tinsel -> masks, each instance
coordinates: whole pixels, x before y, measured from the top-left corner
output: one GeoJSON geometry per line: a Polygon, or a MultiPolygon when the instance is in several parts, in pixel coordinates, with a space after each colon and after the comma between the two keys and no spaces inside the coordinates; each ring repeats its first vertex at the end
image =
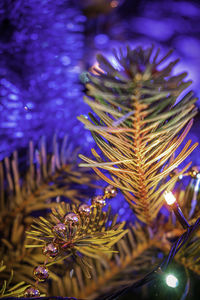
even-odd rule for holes
{"type": "MultiPolygon", "coordinates": [[[[23,1],[19,0],[2,0],[0,4],[0,50],[1,54],[0,69],[0,137],[1,143],[0,147],[1,157],[7,155],[15,148],[25,146],[30,139],[37,140],[44,133],[48,138],[56,131],[61,138],[66,132],[66,130],[71,131],[71,135],[78,134],[76,117],[77,111],[80,111],[81,91],[79,80],[79,74],[81,71],[81,65],[80,61],[83,51],[83,36],[84,24],[86,19],[72,1],[68,0],[51,1],[51,0],[34,1],[28,0],[23,1]],[[77,99],[75,103],[73,99],[77,99]]],[[[86,138],[83,132],[82,136],[86,138]]]]}

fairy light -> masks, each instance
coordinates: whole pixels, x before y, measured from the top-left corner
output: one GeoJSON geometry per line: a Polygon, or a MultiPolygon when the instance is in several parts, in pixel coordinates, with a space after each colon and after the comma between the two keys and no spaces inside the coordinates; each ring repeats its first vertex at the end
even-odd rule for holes
{"type": "Polygon", "coordinates": [[[169,287],[174,288],[176,288],[177,287],[179,283],[177,277],[172,274],[168,274],[166,277],[166,283],[169,287]]]}
{"type": "Polygon", "coordinates": [[[175,197],[172,193],[170,190],[170,192],[166,191],[164,194],[164,197],[168,205],[171,205],[175,203],[176,202],[176,198],[175,197]]]}
{"type": "Polygon", "coordinates": [[[170,190],[170,192],[166,191],[164,194],[164,197],[167,203],[172,209],[178,220],[184,229],[189,228],[187,227],[191,227],[190,226],[183,214],[183,213],[177,202],[175,197],[172,193],[170,190]]]}

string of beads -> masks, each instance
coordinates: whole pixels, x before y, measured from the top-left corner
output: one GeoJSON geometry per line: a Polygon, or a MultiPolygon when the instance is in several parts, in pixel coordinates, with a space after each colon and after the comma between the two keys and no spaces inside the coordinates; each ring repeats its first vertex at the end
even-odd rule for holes
{"type": "Polygon", "coordinates": [[[35,297],[40,297],[40,292],[38,288],[38,284],[46,281],[49,277],[49,269],[47,268],[47,264],[49,259],[55,259],[58,255],[61,249],[64,249],[72,247],[72,243],[70,239],[67,243],[63,241],[68,228],[71,237],[73,237],[73,228],[76,226],[81,226],[82,222],[82,219],[90,216],[92,207],[103,208],[106,204],[106,199],[111,199],[117,195],[117,190],[113,185],[108,185],[104,190],[104,195],[99,195],[92,197],[91,201],[91,205],[84,203],[79,206],[76,213],[74,212],[69,212],[64,216],[62,224],[59,222],[51,228],[52,232],[57,238],[52,240],[52,241],[44,246],[42,250],[43,256],[44,254],[46,258],[43,265],[36,266],[33,270],[33,276],[36,281],[34,285],[29,287],[25,291],[24,296],[28,298],[35,297]]]}

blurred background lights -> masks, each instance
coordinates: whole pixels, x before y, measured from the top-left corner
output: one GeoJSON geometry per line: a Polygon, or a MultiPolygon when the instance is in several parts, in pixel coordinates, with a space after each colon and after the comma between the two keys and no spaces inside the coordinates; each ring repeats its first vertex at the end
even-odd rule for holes
{"type": "Polygon", "coordinates": [[[95,44],[97,47],[101,47],[106,46],[109,41],[109,37],[107,35],[103,34],[100,34],[96,35],[94,39],[95,43],[95,44]]]}
{"type": "Polygon", "coordinates": [[[166,283],[169,287],[176,288],[177,287],[179,283],[177,278],[172,274],[170,274],[166,276],[166,283]]]}
{"type": "Polygon", "coordinates": [[[118,6],[119,4],[119,2],[114,0],[113,1],[112,0],[110,4],[112,8],[114,8],[118,6]]]}

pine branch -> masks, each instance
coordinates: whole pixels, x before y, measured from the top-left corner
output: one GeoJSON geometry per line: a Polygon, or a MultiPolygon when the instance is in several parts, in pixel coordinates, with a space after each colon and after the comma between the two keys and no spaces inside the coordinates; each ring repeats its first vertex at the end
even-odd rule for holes
{"type": "Polygon", "coordinates": [[[143,228],[138,224],[128,229],[128,234],[122,239],[116,243],[115,248],[117,252],[103,263],[101,261],[90,258],[88,263],[92,266],[91,273],[91,277],[89,280],[87,277],[78,265],[74,267],[74,271],[71,276],[69,271],[52,282],[52,286],[51,295],[73,295],[78,298],[85,299],[96,299],[100,297],[100,299],[105,299],[115,290],[121,289],[125,285],[129,285],[139,278],[137,276],[142,276],[153,267],[153,263],[158,264],[159,260],[155,260],[152,255],[156,251],[152,252],[152,247],[153,249],[155,240],[150,235],[147,228],[143,228]]]}
{"type": "Polygon", "coordinates": [[[18,153],[14,151],[12,159],[6,158],[0,163],[1,177],[1,212],[9,210],[9,212],[17,207],[17,212],[24,211],[26,212],[26,206],[32,213],[32,211],[45,208],[50,204],[45,205],[45,201],[56,196],[64,196],[76,203],[80,203],[80,198],[84,196],[72,188],[72,184],[77,184],[81,185],[86,184],[90,184],[91,179],[86,170],[80,171],[76,170],[76,150],[74,155],[71,150],[66,148],[66,136],[63,140],[60,152],[59,147],[55,137],[53,141],[53,154],[48,154],[46,149],[45,140],[41,138],[40,149],[34,149],[33,142],[30,142],[29,147],[28,171],[23,179],[21,176],[18,169],[18,153]],[[31,209],[29,208],[29,204],[31,204],[31,209]]]}
{"type": "Polygon", "coordinates": [[[174,259],[181,264],[186,268],[192,271],[198,275],[200,275],[200,238],[198,237],[194,237],[187,245],[183,250],[178,253],[176,258],[174,259]]]}
{"type": "MultiPolygon", "coordinates": [[[[161,262],[160,255],[168,256],[172,243],[176,239],[186,231],[178,224],[174,228],[174,224],[171,218],[166,222],[162,216],[156,222],[153,227],[153,231],[148,227],[142,226],[138,223],[131,227],[127,235],[116,244],[115,248],[118,252],[103,262],[92,258],[88,258],[88,263],[91,267],[91,278],[88,278],[86,274],[80,266],[67,260],[64,264],[58,261],[58,267],[54,263],[51,273],[52,282],[50,291],[47,285],[45,288],[45,292],[51,295],[69,296],[74,294],[77,298],[98,299],[107,299],[112,295],[137,283],[140,278],[144,278],[149,271],[158,267],[161,262]]],[[[183,266],[187,269],[199,274],[198,252],[193,252],[193,249],[199,250],[199,244],[194,240],[199,239],[199,233],[197,232],[189,247],[186,248],[187,251],[182,251],[177,253],[174,258],[176,262],[183,266]]],[[[181,190],[178,190],[181,195],[181,190]]]]}
{"type": "MultiPolygon", "coordinates": [[[[24,282],[23,281],[11,287],[10,286],[11,283],[13,278],[13,271],[12,269],[8,280],[6,282],[5,278],[4,280],[0,286],[0,298],[17,297],[23,296],[25,289],[30,286],[28,285],[24,282]]],[[[4,271],[6,268],[7,267],[3,264],[3,260],[0,265],[0,273],[4,271]]]]}
{"type": "Polygon", "coordinates": [[[182,182],[179,180],[175,190],[176,199],[177,205],[183,209],[186,217],[187,217],[188,221],[185,228],[179,221],[175,223],[173,212],[165,225],[162,227],[163,233],[161,236],[160,240],[155,241],[155,246],[160,249],[164,253],[168,255],[168,263],[173,259],[184,267],[187,272],[190,270],[200,276],[200,265],[199,261],[200,249],[200,222],[199,213],[197,217],[197,212],[199,209],[198,196],[197,198],[199,183],[199,171],[194,173],[194,167],[192,167],[186,176],[190,174],[191,178],[186,188],[187,189],[183,188],[182,182]],[[169,241],[173,242],[172,246],[169,241]]]}
{"type": "Polygon", "coordinates": [[[5,158],[3,162],[0,162],[0,189],[1,193],[0,198],[0,231],[1,239],[0,256],[4,261],[7,266],[6,270],[0,274],[0,278],[8,278],[10,270],[13,269],[17,272],[15,277],[16,281],[25,280],[32,275],[32,262],[40,260],[42,255],[38,256],[37,250],[31,249],[25,250],[24,246],[25,240],[25,231],[30,225],[33,219],[33,215],[37,213],[43,209],[45,214],[49,209],[57,205],[55,199],[59,200],[59,197],[64,197],[75,203],[79,203],[86,196],[85,191],[85,187],[90,187],[92,188],[97,187],[91,183],[94,177],[89,174],[88,170],[78,170],[76,163],[76,150],[72,153],[65,137],[60,148],[54,136],[53,145],[53,154],[48,154],[44,139],[41,140],[39,150],[34,149],[32,141],[29,146],[28,162],[25,165],[20,158],[20,153],[14,152],[11,158],[5,158]]]}
{"type": "Polygon", "coordinates": [[[101,207],[91,207],[91,211],[90,215],[80,214],[78,206],[61,203],[56,209],[52,209],[52,214],[47,218],[40,217],[39,220],[35,219],[35,225],[32,225],[32,229],[26,235],[32,240],[36,240],[38,244],[29,244],[25,247],[32,248],[38,247],[41,249],[46,245],[53,243],[58,246],[59,251],[55,259],[51,262],[46,264],[47,267],[54,267],[57,263],[59,266],[58,270],[58,275],[56,275],[56,268],[52,270],[50,277],[53,278],[52,289],[48,294],[61,295],[65,296],[69,294],[76,296],[77,292],[75,288],[74,284],[78,285],[79,280],[88,282],[94,274],[94,265],[99,266],[100,269],[106,266],[113,252],[115,253],[118,249],[114,251],[113,246],[127,234],[128,230],[123,229],[124,223],[116,224],[117,216],[110,216],[110,208],[105,212],[103,212],[101,207]],[[65,217],[72,211],[78,218],[75,224],[68,223],[64,223],[65,217]],[[57,230],[57,224],[62,224],[65,228],[66,231],[57,230]],[[76,279],[71,273],[73,269],[76,274],[76,279]],[[64,285],[62,285],[64,279],[66,281],[64,285]],[[71,279],[73,283],[71,287],[71,285],[71,279]]]}
{"type": "MultiPolygon", "coordinates": [[[[129,229],[128,235],[127,235],[117,243],[116,248],[119,252],[109,259],[106,265],[99,265],[99,263],[90,263],[92,266],[92,278],[88,281],[79,267],[75,267],[73,275],[69,273],[58,280],[53,282],[52,293],[57,295],[62,286],[62,295],[76,295],[76,297],[91,299],[108,299],[109,295],[115,295],[115,293],[131,286],[138,282],[140,278],[145,278],[146,274],[156,266],[156,269],[162,261],[157,257],[167,257],[174,241],[184,234],[185,231],[178,222],[175,228],[174,220],[170,217],[167,222],[163,216],[159,216],[161,217],[155,221],[153,228],[153,233],[150,228],[142,226],[138,224],[129,229]]],[[[197,231],[190,243],[186,248],[176,254],[174,258],[176,262],[187,270],[192,270],[194,273],[199,274],[199,237],[200,239],[199,231],[197,231]]],[[[177,189],[176,197],[181,200],[182,190],[178,188],[177,189]]],[[[194,193],[195,185],[192,184],[194,193]]],[[[191,225],[196,221],[191,221],[191,225]]],[[[190,181],[193,183],[194,178],[190,181]]],[[[187,200],[190,202],[192,198],[187,200]]],[[[191,173],[192,167],[189,173],[191,173]]]]}
{"type": "Polygon", "coordinates": [[[99,75],[90,74],[90,82],[87,86],[89,97],[85,100],[97,116],[90,114],[91,121],[82,116],[78,118],[92,134],[105,159],[102,159],[93,148],[92,152],[96,160],[93,160],[81,155],[79,156],[86,162],[80,165],[92,167],[99,176],[110,184],[122,189],[127,200],[140,220],[150,225],[156,217],[163,203],[162,192],[167,189],[171,189],[181,173],[188,168],[189,164],[178,174],[168,181],[168,175],[183,162],[188,155],[193,151],[197,144],[190,146],[192,141],[188,141],[175,158],[175,152],[181,145],[192,125],[192,119],[197,111],[194,105],[197,99],[193,97],[192,91],[183,96],[180,94],[192,83],[182,81],[187,74],[183,73],[176,76],[172,76],[172,71],[178,60],[171,62],[162,68],[162,64],[170,56],[171,52],[158,60],[159,48],[155,54],[153,46],[145,50],[139,47],[133,50],[128,47],[126,52],[114,53],[119,66],[118,70],[101,55],[97,56],[100,68],[99,75]],[[99,168],[107,171],[111,174],[111,179],[106,176],[99,168]]]}
{"type": "MultiPolygon", "coordinates": [[[[199,230],[193,234],[193,237],[188,239],[188,240],[178,253],[174,256],[174,260],[179,264],[183,266],[184,266],[185,269],[192,271],[198,275],[200,275],[200,259],[199,261],[200,253],[200,234],[199,230]]],[[[170,240],[175,239],[176,240],[182,235],[185,233],[185,230],[177,229],[172,229],[167,232],[163,233],[163,234],[162,238],[156,240],[154,246],[161,250],[163,254],[168,255],[170,250],[171,246],[170,240]]]]}

